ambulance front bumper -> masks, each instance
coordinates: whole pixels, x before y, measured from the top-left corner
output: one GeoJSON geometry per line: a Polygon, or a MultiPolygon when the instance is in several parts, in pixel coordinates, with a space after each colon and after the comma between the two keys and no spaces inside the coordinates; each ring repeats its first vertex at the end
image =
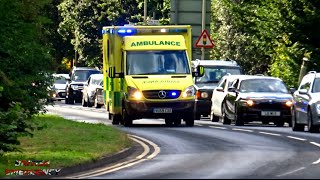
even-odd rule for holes
{"type": "Polygon", "coordinates": [[[185,116],[189,116],[193,114],[195,104],[195,100],[187,100],[185,101],[163,102],[138,101],[125,101],[125,106],[127,111],[129,115],[134,117],[135,119],[148,118],[162,118],[175,117],[179,117],[184,118],[185,116]]]}

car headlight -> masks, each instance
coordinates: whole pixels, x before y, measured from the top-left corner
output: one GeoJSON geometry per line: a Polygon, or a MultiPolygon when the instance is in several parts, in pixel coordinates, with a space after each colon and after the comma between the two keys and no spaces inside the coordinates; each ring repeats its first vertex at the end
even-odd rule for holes
{"type": "Polygon", "coordinates": [[[74,90],[78,90],[79,88],[79,86],[77,85],[71,85],[71,88],[74,90]]]}
{"type": "Polygon", "coordinates": [[[291,107],[293,104],[294,103],[290,100],[289,100],[285,102],[285,105],[289,107],[291,107]]]}
{"type": "Polygon", "coordinates": [[[141,99],[143,95],[142,94],[139,90],[133,87],[129,86],[128,85],[127,89],[129,97],[136,99],[141,99]]]}
{"type": "Polygon", "coordinates": [[[316,106],[317,114],[320,115],[320,104],[316,104],[316,106]]]}
{"type": "Polygon", "coordinates": [[[240,105],[243,106],[249,106],[250,107],[254,105],[254,101],[250,99],[246,99],[248,100],[240,100],[240,105]]]}
{"type": "Polygon", "coordinates": [[[196,92],[196,96],[199,100],[199,98],[204,98],[204,99],[209,97],[209,94],[206,92],[202,92],[198,91],[196,92]]]}
{"type": "Polygon", "coordinates": [[[183,99],[184,98],[189,97],[191,97],[195,95],[195,89],[193,85],[188,87],[187,87],[182,94],[183,99]]]}

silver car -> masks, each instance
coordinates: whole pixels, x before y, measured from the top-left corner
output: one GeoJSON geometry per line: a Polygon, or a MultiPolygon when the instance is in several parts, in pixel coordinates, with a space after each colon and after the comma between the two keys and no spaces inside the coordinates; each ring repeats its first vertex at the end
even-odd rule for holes
{"type": "Polygon", "coordinates": [[[320,124],[320,74],[313,71],[305,75],[302,80],[297,91],[294,92],[293,96],[294,100],[294,104],[292,110],[292,131],[304,131],[304,130],[306,124],[308,131],[313,133],[315,132],[319,132],[320,124]]]}

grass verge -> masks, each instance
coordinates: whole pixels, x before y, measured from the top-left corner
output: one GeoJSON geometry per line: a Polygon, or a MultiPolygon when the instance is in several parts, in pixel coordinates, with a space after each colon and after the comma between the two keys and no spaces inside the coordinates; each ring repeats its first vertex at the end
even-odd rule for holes
{"type": "Polygon", "coordinates": [[[33,132],[34,136],[32,137],[23,137],[19,138],[21,144],[18,146],[23,152],[13,152],[5,153],[4,156],[0,157],[0,177],[4,177],[6,169],[39,169],[39,167],[32,166],[24,167],[19,167],[15,166],[15,160],[37,160],[50,161],[49,167],[43,167],[44,169],[59,168],[67,167],[98,159],[103,156],[112,154],[117,152],[132,145],[130,140],[127,135],[117,129],[101,124],[92,124],[67,120],[61,117],[53,115],[41,115],[34,118],[34,121],[45,128],[33,132]]]}

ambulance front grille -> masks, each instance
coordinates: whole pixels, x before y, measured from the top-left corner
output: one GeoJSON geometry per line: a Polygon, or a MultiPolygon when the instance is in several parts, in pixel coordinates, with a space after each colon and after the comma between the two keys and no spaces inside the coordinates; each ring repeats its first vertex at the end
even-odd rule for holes
{"type": "Polygon", "coordinates": [[[143,94],[145,98],[150,99],[176,99],[180,96],[181,92],[181,90],[148,90],[146,91],[142,91],[143,94]]]}

